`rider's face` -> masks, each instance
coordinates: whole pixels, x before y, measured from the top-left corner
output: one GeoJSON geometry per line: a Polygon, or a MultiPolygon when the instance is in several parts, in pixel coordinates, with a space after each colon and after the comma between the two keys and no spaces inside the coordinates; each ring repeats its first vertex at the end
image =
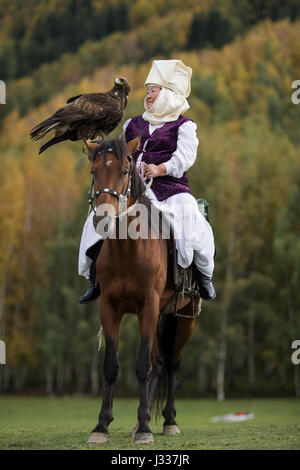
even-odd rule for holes
{"type": "Polygon", "coordinates": [[[150,85],[145,89],[147,90],[146,99],[146,106],[147,110],[150,108],[157,98],[161,90],[160,86],[150,85]]]}

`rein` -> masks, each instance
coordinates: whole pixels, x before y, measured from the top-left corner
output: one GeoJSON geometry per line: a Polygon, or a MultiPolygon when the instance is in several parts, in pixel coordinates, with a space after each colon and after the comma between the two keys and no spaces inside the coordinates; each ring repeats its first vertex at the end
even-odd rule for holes
{"type": "MultiPolygon", "coordinates": [[[[122,210],[115,218],[121,218],[130,213],[134,209],[138,202],[138,200],[134,203],[131,206],[127,207],[127,202],[131,192],[132,178],[133,164],[131,155],[126,155],[130,162],[129,175],[129,180],[126,192],[127,193],[123,194],[117,191],[113,190],[109,188],[105,188],[98,190],[94,193],[94,185],[95,181],[93,176],[92,182],[90,188],[88,192],[88,202],[90,207],[96,215],[96,209],[93,203],[96,198],[102,193],[110,194],[116,197],[122,201],[122,210]]],[[[145,189],[140,197],[144,195],[151,186],[153,181],[152,177],[149,182],[145,185],[145,189]]]]}

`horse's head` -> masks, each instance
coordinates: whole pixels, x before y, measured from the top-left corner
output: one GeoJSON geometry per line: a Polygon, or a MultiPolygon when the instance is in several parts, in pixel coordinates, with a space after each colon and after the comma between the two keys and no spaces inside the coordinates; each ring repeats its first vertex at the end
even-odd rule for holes
{"type": "Polygon", "coordinates": [[[132,196],[133,187],[132,186],[132,178],[134,174],[133,161],[131,155],[139,148],[140,142],[138,137],[127,143],[122,135],[118,139],[96,143],[84,141],[88,151],[88,157],[91,163],[91,173],[93,174],[94,196],[90,196],[90,203],[95,199],[96,212],[93,219],[94,225],[98,233],[106,236],[114,231],[116,218],[119,214],[121,209],[127,206],[127,202],[132,196]],[[107,231],[107,223],[110,227],[107,231]]]}

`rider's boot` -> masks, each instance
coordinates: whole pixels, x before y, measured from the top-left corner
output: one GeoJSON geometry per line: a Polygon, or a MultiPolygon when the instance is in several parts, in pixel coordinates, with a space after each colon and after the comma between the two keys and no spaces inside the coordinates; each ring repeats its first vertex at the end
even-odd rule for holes
{"type": "Polygon", "coordinates": [[[100,295],[100,288],[99,284],[97,280],[96,269],[96,263],[102,244],[102,240],[96,244],[98,245],[93,252],[93,258],[92,263],[90,267],[90,272],[89,279],[90,283],[87,290],[84,295],[80,297],[78,301],[79,301],[80,304],[86,304],[94,302],[100,295]]]}
{"type": "Polygon", "coordinates": [[[212,283],[212,279],[209,277],[203,274],[199,271],[197,269],[196,274],[196,278],[199,292],[202,299],[208,300],[212,300],[216,298],[216,295],[214,287],[212,283]]]}

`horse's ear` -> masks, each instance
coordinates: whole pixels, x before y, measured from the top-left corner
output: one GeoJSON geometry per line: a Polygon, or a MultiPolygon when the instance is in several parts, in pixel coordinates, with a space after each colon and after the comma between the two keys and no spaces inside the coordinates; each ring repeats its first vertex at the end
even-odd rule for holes
{"type": "Polygon", "coordinates": [[[128,154],[131,155],[137,151],[140,147],[140,138],[138,135],[137,137],[126,143],[128,154]]]}
{"type": "Polygon", "coordinates": [[[83,140],[86,147],[88,154],[88,156],[89,160],[94,150],[98,145],[99,147],[99,143],[88,142],[84,137],[83,140]]]}

